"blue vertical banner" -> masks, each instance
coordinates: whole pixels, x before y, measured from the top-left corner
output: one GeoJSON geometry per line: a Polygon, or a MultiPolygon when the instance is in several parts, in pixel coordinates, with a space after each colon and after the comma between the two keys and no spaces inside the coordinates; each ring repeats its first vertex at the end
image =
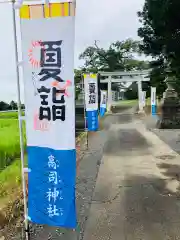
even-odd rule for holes
{"type": "Polygon", "coordinates": [[[95,74],[84,74],[85,97],[85,101],[86,113],[87,121],[88,131],[97,131],[99,127],[98,118],[98,92],[97,75],[95,74]]]}
{"type": "Polygon", "coordinates": [[[97,131],[99,126],[98,125],[98,110],[93,110],[91,111],[87,111],[86,113],[87,119],[88,131],[97,131]]]}
{"type": "Polygon", "coordinates": [[[101,94],[100,109],[100,115],[102,118],[105,114],[107,106],[107,92],[106,91],[102,91],[101,89],[101,94]]]}
{"type": "Polygon", "coordinates": [[[156,116],[157,112],[157,110],[156,107],[157,109],[156,104],[156,87],[151,87],[151,112],[152,116],[156,116]]]}
{"type": "Polygon", "coordinates": [[[50,226],[73,228],[77,226],[75,199],[76,165],[75,134],[75,112],[74,79],[74,36],[75,14],[75,7],[74,3],[65,1],[60,1],[55,3],[51,3],[50,7],[55,11],[45,11],[45,4],[32,5],[23,5],[20,10],[21,27],[23,62],[25,100],[26,112],[25,110],[26,122],[27,148],[29,174],[28,172],[28,217],[31,222],[38,224],[46,224],[50,226]],[[65,9],[63,15],[61,9],[65,9]]]}

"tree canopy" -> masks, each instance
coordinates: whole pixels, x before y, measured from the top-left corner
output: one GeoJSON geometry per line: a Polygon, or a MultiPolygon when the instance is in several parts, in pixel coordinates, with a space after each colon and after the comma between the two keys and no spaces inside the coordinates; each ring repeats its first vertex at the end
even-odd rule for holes
{"type": "MultiPolygon", "coordinates": [[[[17,103],[16,102],[12,100],[10,103],[4,102],[5,101],[0,101],[0,111],[15,110],[19,109],[18,108],[17,103]]],[[[25,108],[24,104],[21,104],[21,108],[24,109],[25,109],[25,108]]]]}
{"type": "Polygon", "coordinates": [[[179,15],[180,1],[178,0],[145,0],[144,6],[142,10],[138,12],[139,19],[142,25],[138,30],[138,34],[142,39],[140,46],[140,50],[146,54],[151,55],[154,59],[151,65],[153,69],[152,76],[153,77],[157,78],[157,82],[162,85],[162,81],[165,77],[165,70],[167,66],[176,77],[180,76],[180,49],[179,45],[180,39],[180,13],[179,15]]]}
{"type": "MultiPolygon", "coordinates": [[[[139,42],[131,39],[128,39],[124,41],[118,41],[111,43],[107,49],[101,48],[98,45],[96,40],[94,45],[86,48],[83,53],[80,54],[79,58],[84,61],[84,65],[79,69],[74,69],[74,73],[76,89],[75,88],[76,100],[81,90],[80,84],[82,80],[82,73],[96,73],[99,71],[126,71],[134,69],[134,70],[147,69],[149,68],[149,62],[138,60],[135,55],[139,54],[139,42]]],[[[12,101],[10,105],[11,110],[17,108],[16,104],[12,101]]]]}
{"type": "Polygon", "coordinates": [[[90,46],[86,48],[84,52],[81,55],[80,53],[80,57],[81,61],[83,59],[85,63],[84,64],[83,69],[88,71],[91,72],[97,73],[99,71],[118,71],[122,70],[122,71],[126,70],[126,71],[134,69],[145,69],[149,68],[149,66],[148,62],[138,60],[135,58],[135,54],[139,54],[139,42],[131,39],[128,39],[124,41],[117,41],[113,43],[111,43],[109,47],[107,49],[101,48],[98,45],[96,40],[94,46],[90,46]]]}
{"type": "Polygon", "coordinates": [[[138,31],[139,36],[143,39],[143,43],[140,47],[145,53],[150,54],[155,57],[161,57],[166,59],[170,61],[176,59],[176,58],[180,59],[180,50],[179,46],[180,34],[180,14],[179,16],[180,0],[146,0],[142,11],[138,12],[139,19],[142,24],[138,31]]]}
{"type": "Polygon", "coordinates": [[[96,73],[99,71],[124,71],[133,70],[148,69],[149,67],[149,63],[150,62],[139,60],[134,56],[140,54],[139,47],[139,42],[131,39],[128,39],[124,41],[117,41],[113,43],[111,43],[107,49],[101,48],[98,45],[96,40],[94,44],[94,45],[86,48],[83,53],[80,54],[79,58],[84,61],[84,65],[79,70],[75,69],[76,96],[77,99],[79,93],[80,93],[79,83],[81,82],[82,77],[81,77],[83,73],[87,73],[88,72],[92,73],[96,73]]]}

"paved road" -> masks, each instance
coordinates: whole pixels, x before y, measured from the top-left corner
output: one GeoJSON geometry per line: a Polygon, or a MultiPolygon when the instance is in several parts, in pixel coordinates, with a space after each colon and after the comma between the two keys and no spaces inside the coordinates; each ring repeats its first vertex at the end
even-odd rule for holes
{"type": "Polygon", "coordinates": [[[103,156],[92,201],[91,208],[84,235],[84,240],[150,240],[176,240],[180,239],[180,206],[179,195],[180,186],[179,182],[180,178],[180,156],[175,152],[152,132],[147,130],[140,120],[132,119],[132,115],[125,114],[123,115],[113,115],[108,118],[110,124],[106,132],[106,141],[103,153],[103,156]]]}

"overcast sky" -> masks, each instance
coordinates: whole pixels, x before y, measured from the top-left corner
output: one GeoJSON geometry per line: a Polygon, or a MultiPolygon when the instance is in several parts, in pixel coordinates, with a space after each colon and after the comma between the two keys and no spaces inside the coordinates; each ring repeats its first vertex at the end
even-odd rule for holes
{"type": "MultiPolygon", "coordinates": [[[[98,40],[100,46],[106,47],[112,42],[119,40],[124,40],[130,37],[134,39],[138,39],[137,34],[137,30],[139,26],[137,15],[137,11],[142,9],[143,3],[144,5],[144,0],[91,0],[87,1],[83,0],[77,0],[76,23],[75,50],[75,66],[76,68],[82,64],[78,59],[79,54],[88,46],[93,44],[94,40],[98,40]]],[[[0,21],[1,25],[0,44],[0,81],[1,85],[0,90],[0,100],[8,101],[8,102],[12,99],[17,100],[16,91],[15,62],[13,56],[14,56],[13,52],[14,50],[12,30],[12,15],[11,6],[8,4],[0,4],[0,21]]],[[[23,98],[23,92],[22,95],[23,98]]]]}

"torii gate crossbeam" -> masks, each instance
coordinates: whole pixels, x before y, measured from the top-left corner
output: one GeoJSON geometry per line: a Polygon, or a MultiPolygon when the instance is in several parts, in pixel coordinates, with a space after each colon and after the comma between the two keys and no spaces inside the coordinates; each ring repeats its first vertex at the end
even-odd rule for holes
{"type": "Polygon", "coordinates": [[[112,88],[112,83],[129,82],[137,82],[138,86],[138,91],[139,107],[139,111],[143,111],[142,100],[141,102],[142,96],[142,81],[150,81],[149,74],[151,70],[141,70],[143,71],[138,71],[120,72],[99,72],[100,76],[102,76],[106,77],[105,79],[101,79],[100,82],[103,83],[107,83],[108,85],[108,97],[107,110],[109,111],[111,110],[112,100],[112,93],[111,86],[112,88]],[[112,78],[115,77],[117,78],[112,78]]]}

